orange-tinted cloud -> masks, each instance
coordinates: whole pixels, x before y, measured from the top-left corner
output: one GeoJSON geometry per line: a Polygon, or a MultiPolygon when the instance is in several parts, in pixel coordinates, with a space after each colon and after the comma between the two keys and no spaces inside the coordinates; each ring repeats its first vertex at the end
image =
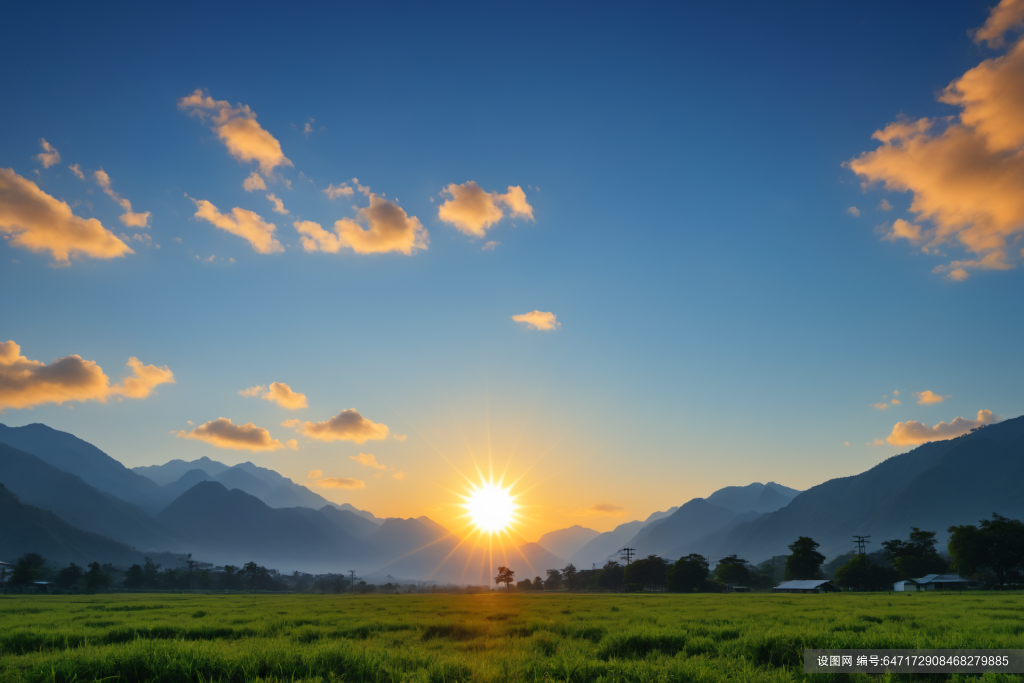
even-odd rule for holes
{"type": "Polygon", "coordinates": [[[40,145],[43,151],[34,157],[42,164],[44,168],[48,168],[60,162],[61,158],[59,151],[57,150],[49,143],[44,138],[40,138],[40,145]]]}
{"type": "Polygon", "coordinates": [[[886,410],[890,405],[884,402],[880,402],[878,403],[870,404],[870,406],[878,410],[882,410],[882,411],[886,410]]]}
{"type": "Polygon", "coordinates": [[[915,392],[914,396],[918,399],[917,404],[928,405],[935,404],[943,402],[946,399],[951,397],[949,396],[944,396],[936,394],[930,390],[926,390],[921,392],[915,392]]]}
{"type": "Polygon", "coordinates": [[[0,231],[9,234],[8,244],[35,252],[49,252],[56,262],[68,263],[71,256],[108,259],[134,253],[131,248],[94,218],[86,219],[74,215],[67,203],[59,200],[42,191],[35,183],[18,175],[11,169],[0,168],[0,231]]]}
{"type": "Polygon", "coordinates": [[[335,199],[339,197],[351,197],[355,194],[353,188],[346,183],[342,183],[339,185],[334,185],[332,182],[329,187],[323,190],[329,199],[335,199]]]}
{"type": "Polygon", "coordinates": [[[266,198],[273,204],[272,210],[280,214],[287,215],[290,213],[284,206],[282,200],[276,197],[273,193],[266,194],[266,198]]]}
{"type": "MultiPolygon", "coordinates": [[[[941,245],[959,245],[978,258],[958,261],[936,269],[954,280],[965,280],[972,270],[1003,270],[1015,267],[1007,255],[1007,245],[1024,235],[1024,40],[1019,41],[1003,56],[986,60],[949,85],[940,96],[941,101],[961,108],[959,115],[945,119],[923,119],[893,123],[873,135],[882,145],[848,162],[848,166],[868,183],[880,183],[890,190],[909,192],[914,196],[910,210],[931,226],[923,227],[905,222],[886,236],[889,240],[906,238],[927,253],[936,253],[941,245]]],[[[989,21],[1004,27],[1007,12],[1018,12],[1021,2],[1001,3],[989,21]]],[[[994,29],[978,31],[984,40],[1001,33],[994,29]]]]}
{"type": "Polygon", "coordinates": [[[219,228],[248,240],[256,252],[266,254],[284,251],[283,247],[275,238],[274,234],[276,229],[275,225],[264,221],[258,214],[238,207],[232,209],[231,215],[222,214],[213,204],[206,200],[193,200],[198,208],[195,217],[208,221],[219,228]]]}
{"type": "Polygon", "coordinates": [[[315,485],[326,488],[362,489],[366,487],[365,482],[354,478],[336,477],[326,477],[314,481],[315,485]]]}
{"type": "Polygon", "coordinates": [[[576,511],[574,515],[602,515],[618,517],[625,513],[625,508],[619,505],[610,503],[600,503],[576,511]]]}
{"type": "Polygon", "coordinates": [[[356,409],[346,409],[331,419],[321,422],[305,422],[295,419],[285,421],[282,426],[294,428],[300,433],[310,438],[325,442],[342,441],[349,441],[360,444],[368,440],[381,440],[387,438],[389,430],[386,425],[374,423],[363,417],[356,409]]]}
{"type": "Polygon", "coordinates": [[[994,423],[999,419],[989,410],[982,410],[977,413],[977,418],[973,420],[957,417],[949,423],[941,422],[931,427],[916,421],[900,422],[894,426],[892,432],[886,439],[887,443],[898,446],[915,445],[931,441],[938,441],[945,440],[966,434],[973,429],[994,423]]]}
{"type": "Polygon", "coordinates": [[[973,33],[974,42],[986,42],[989,47],[996,48],[1004,46],[1004,37],[1007,32],[1016,28],[1020,28],[1024,22],[1024,0],[1003,0],[992,10],[985,24],[973,33]]]}
{"type": "Polygon", "coordinates": [[[241,162],[257,162],[264,177],[271,177],[276,167],[294,166],[292,162],[284,155],[279,141],[256,121],[256,114],[246,105],[239,104],[234,108],[226,101],[216,101],[198,89],[191,94],[178,100],[178,107],[202,118],[213,115],[213,128],[227,148],[231,155],[241,162]]]}
{"type": "Polygon", "coordinates": [[[394,252],[411,255],[418,250],[428,248],[429,235],[417,218],[408,216],[404,210],[396,204],[370,192],[370,206],[359,209],[356,220],[346,219],[338,220],[334,226],[334,233],[329,232],[313,221],[299,221],[292,224],[299,233],[302,246],[307,252],[320,251],[336,253],[343,248],[349,248],[359,254],[394,252]]]}
{"type": "Polygon", "coordinates": [[[533,216],[532,208],[527,201],[524,191],[518,186],[509,186],[507,194],[484,191],[474,180],[461,184],[450,183],[440,194],[449,197],[439,208],[438,216],[440,220],[450,223],[463,233],[475,237],[484,237],[487,229],[504,217],[504,211],[499,205],[504,204],[513,216],[520,216],[532,220],[533,216]]]}
{"type": "Polygon", "coordinates": [[[373,454],[368,454],[360,453],[356,456],[349,456],[350,459],[370,468],[381,470],[387,470],[388,466],[378,462],[373,454]]]}
{"type": "Polygon", "coordinates": [[[849,206],[844,212],[855,217],[859,217],[861,214],[860,210],[855,206],[849,206]]]}
{"type": "Polygon", "coordinates": [[[308,407],[306,395],[293,391],[290,386],[284,383],[273,382],[269,386],[268,390],[261,398],[272,401],[285,408],[294,410],[308,407]]]}
{"type": "Polygon", "coordinates": [[[108,398],[118,396],[141,399],[150,395],[155,387],[164,383],[174,383],[174,377],[169,368],[143,364],[135,357],[130,358],[126,365],[132,373],[113,386],[97,362],[84,360],[77,354],[58,359],[48,364],[21,356],[21,347],[12,340],[0,344],[0,411],[9,408],[21,409],[49,403],[96,400],[104,403],[108,398]]]}
{"type": "Polygon", "coordinates": [[[513,320],[530,328],[540,330],[554,330],[559,328],[561,324],[557,321],[555,313],[549,312],[542,312],[538,310],[522,314],[512,316],[513,320]]]}
{"type": "Polygon", "coordinates": [[[79,164],[72,164],[67,167],[73,172],[75,176],[81,180],[86,180],[84,173],[83,173],[79,164]]]}
{"type": "Polygon", "coordinates": [[[266,190],[266,184],[263,178],[254,169],[250,174],[243,182],[243,189],[249,192],[260,190],[266,190]]]}
{"type": "Polygon", "coordinates": [[[242,425],[235,425],[230,419],[221,417],[216,420],[205,423],[196,427],[190,431],[182,430],[174,434],[179,438],[192,439],[204,441],[217,447],[238,450],[248,450],[253,452],[278,450],[286,447],[279,441],[272,438],[267,430],[250,423],[242,425]]]}
{"type": "Polygon", "coordinates": [[[112,190],[110,178],[106,172],[101,169],[94,172],[94,179],[107,195],[120,205],[125,212],[119,217],[122,223],[127,226],[142,228],[146,227],[150,216],[150,212],[138,213],[133,212],[131,202],[127,199],[122,197],[112,190]]]}
{"type": "Polygon", "coordinates": [[[903,219],[896,219],[888,232],[884,235],[882,239],[893,242],[899,239],[904,239],[911,243],[916,245],[921,243],[923,239],[920,226],[911,223],[903,219]]]}

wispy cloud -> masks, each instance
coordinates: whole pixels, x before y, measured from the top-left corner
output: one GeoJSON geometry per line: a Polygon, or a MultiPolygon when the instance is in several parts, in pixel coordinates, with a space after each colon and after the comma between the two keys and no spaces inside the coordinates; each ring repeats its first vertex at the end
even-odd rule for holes
{"type": "Polygon", "coordinates": [[[277,197],[272,193],[270,193],[265,196],[273,205],[272,210],[280,214],[287,215],[290,213],[284,206],[282,200],[277,197]]]}
{"type": "Polygon", "coordinates": [[[596,515],[619,517],[625,515],[625,507],[611,503],[599,503],[586,508],[582,508],[572,513],[577,516],[596,515]]]}
{"type": "Polygon", "coordinates": [[[522,314],[512,316],[513,320],[529,328],[548,331],[558,329],[560,325],[555,314],[551,312],[542,312],[538,310],[522,314]]]}
{"type": "Polygon", "coordinates": [[[120,205],[122,209],[125,213],[119,216],[122,223],[127,226],[142,228],[146,227],[150,216],[150,212],[139,213],[133,212],[131,202],[112,190],[110,177],[102,168],[93,173],[94,179],[107,195],[120,205]]]}
{"type": "Polygon", "coordinates": [[[855,217],[859,217],[861,214],[860,210],[855,206],[849,206],[844,212],[855,217]]]}
{"type": "Polygon", "coordinates": [[[376,457],[372,454],[359,453],[357,456],[349,456],[349,459],[359,463],[364,466],[379,470],[387,470],[388,466],[382,463],[377,462],[376,457]]]}
{"type": "Polygon", "coordinates": [[[61,158],[59,151],[43,138],[40,138],[40,145],[43,151],[34,157],[42,164],[44,168],[48,168],[60,162],[61,158]]]}
{"type": "Polygon", "coordinates": [[[246,239],[257,253],[267,254],[285,251],[282,246],[276,239],[274,234],[277,227],[273,224],[265,222],[259,215],[251,211],[235,207],[230,215],[222,214],[213,204],[206,200],[193,200],[197,207],[195,217],[205,220],[221,229],[246,239]]]}

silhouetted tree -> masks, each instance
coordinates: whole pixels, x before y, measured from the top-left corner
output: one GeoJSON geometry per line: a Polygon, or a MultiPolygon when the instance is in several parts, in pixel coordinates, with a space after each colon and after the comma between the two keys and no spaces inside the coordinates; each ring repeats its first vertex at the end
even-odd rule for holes
{"type": "Polygon", "coordinates": [[[618,561],[610,560],[601,568],[598,578],[598,585],[602,588],[609,590],[619,590],[623,584],[624,578],[624,569],[618,561]]]}
{"type": "Polygon", "coordinates": [[[77,585],[83,576],[83,569],[74,563],[70,563],[68,567],[62,569],[57,573],[56,580],[57,585],[62,589],[67,590],[77,585]]]}
{"type": "Polygon", "coordinates": [[[949,540],[948,549],[953,561],[953,567],[963,575],[976,574],[983,570],[991,570],[1001,588],[1019,573],[1024,565],[1024,523],[994,513],[991,520],[981,520],[978,526],[973,525],[951,526],[948,530],[951,535],[949,540]]]}
{"type": "Polygon", "coordinates": [[[30,586],[36,581],[41,580],[44,573],[46,560],[42,556],[37,553],[25,553],[17,561],[9,581],[12,586],[25,587],[30,586]]]}
{"type": "Polygon", "coordinates": [[[785,580],[806,580],[819,578],[821,566],[825,560],[825,556],[816,551],[820,544],[815,542],[811,537],[800,537],[788,547],[792,553],[786,561],[785,580]]]}
{"type": "Polygon", "coordinates": [[[143,569],[139,564],[134,564],[125,572],[124,581],[124,587],[128,589],[137,589],[143,587],[144,579],[143,569]]]}
{"type": "Polygon", "coordinates": [[[533,585],[530,579],[527,578],[516,583],[517,589],[522,590],[533,590],[533,585]]]}
{"type": "Polygon", "coordinates": [[[562,577],[561,572],[557,569],[546,569],[547,578],[544,582],[544,588],[547,590],[556,590],[562,587],[562,577]]]}
{"type": "Polygon", "coordinates": [[[147,557],[144,558],[143,575],[143,584],[149,588],[158,588],[160,583],[159,570],[161,566],[160,564],[155,564],[151,558],[147,557]]]}
{"type": "Polygon", "coordinates": [[[562,569],[562,575],[564,578],[568,588],[571,592],[575,587],[575,581],[578,573],[576,567],[571,563],[562,569]]]}
{"type": "Polygon", "coordinates": [[[498,573],[494,580],[496,584],[504,583],[506,587],[506,591],[510,590],[510,586],[514,581],[514,571],[504,566],[500,566],[497,571],[498,573]]]}
{"type": "Polygon", "coordinates": [[[839,567],[835,572],[834,581],[837,586],[859,590],[890,590],[893,584],[898,578],[897,572],[892,568],[880,566],[870,561],[868,555],[853,554],[847,563],[839,567]]]}
{"type": "Polygon", "coordinates": [[[890,540],[882,543],[883,553],[887,559],[891,561],[901,579],[914,578],[919,578],[928,574],[945,572],[947,568],[947,563],[938,553],[935,548],[937,542],[935,538],[936,532],[923,531],[917,527],[913,527],[908,541],[896,540],[890,540]]]}
{"type": "Polygon", "coordinates": [[[659,588],[665,586],[669,567],[668,562],[659,556],[652,554],[645,558],[634,561],[625,569],[626,582],[630,584],[640,584],[647,588],[659,588]]]}
{"type": "Polygon", "coordinates": [[[717,580],[724,584],[731,585],[749,585],[750,572],[747,566],[747,561],[734,555],[729,555],[720,560],[714,571],[714,575],[717,580]]]}
{"type": "Polygon", "coordinates": [[[696,554],[691,554],[678,560],[672,567],[668,577],[668,589],[675,592],[684,592],[689,593],[702,590],[708,578],[709,572],[709,566],[707,561],[703,556],[696,554]]]}
{"type": "Polygon", "coordinates": [[[98,562],[94,562],[89,565],[89,571],[85,574],[87,589],[91,591],[100,590],[109,586],[111,582],[111,577],[102,568],[98,562]]]}

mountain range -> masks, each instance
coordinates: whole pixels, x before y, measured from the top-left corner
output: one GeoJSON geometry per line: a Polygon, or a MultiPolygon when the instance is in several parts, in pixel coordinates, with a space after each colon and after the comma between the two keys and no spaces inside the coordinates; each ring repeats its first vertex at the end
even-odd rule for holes
{"type": "Polygon", "coordinates": [[[130,470],[86,441],[40,424],[12,428],[0,425],[0,503],[0,559],[12,559],[26,551],[39,552],[54,561],[134,563],[144,557],[187,553],[217,564],[253,561],[285,571],[344,572],[351,569],[370,576],[466,583],[491,583],[496,565],[510,566],[520,577],[545,576],[545,570],[571,563],[582,569],[617,558],[622,547],[634,548],[638,557],[655,554],[672,559],[694,552],[714,558],[735,553],[755,563],[783,553],[798,536],[812,536],[829,557],[848,551],[852,534],[870,535],[877,541],[907,537],[911,526],[938,531],[941,539],[949,525],[971,523],[995,513],[1024,518],[1024,418],[1017,417],[948,441],[932,442],[891,458],[858,475],[830,480],[802,492],[772,482],[729,487],[603,533],[578,525],[546,533],[536,543],[512,544],[497,539],[489,545],[469,543],[427,517],[381,519],[349,505],[337,505],[271,470],[244,463],[232,467],[207,458],[130,470]]]}

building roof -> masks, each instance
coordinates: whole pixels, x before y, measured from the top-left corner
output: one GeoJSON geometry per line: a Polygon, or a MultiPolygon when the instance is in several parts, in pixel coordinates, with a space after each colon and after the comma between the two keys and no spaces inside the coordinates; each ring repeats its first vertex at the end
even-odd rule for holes
{"type": "Polygon", "coordinates": [[[830,580],[791,580],[779,584],[773,589],[780,590],[811,590],[819,588],[825,584],[831,584],[830,580]]]}
{"type": "Polygon", "coordinates": [[[938,583],[965,583],[968,581],[957,574],[930,574],[915,580],[917,584],[938,583]]]}

